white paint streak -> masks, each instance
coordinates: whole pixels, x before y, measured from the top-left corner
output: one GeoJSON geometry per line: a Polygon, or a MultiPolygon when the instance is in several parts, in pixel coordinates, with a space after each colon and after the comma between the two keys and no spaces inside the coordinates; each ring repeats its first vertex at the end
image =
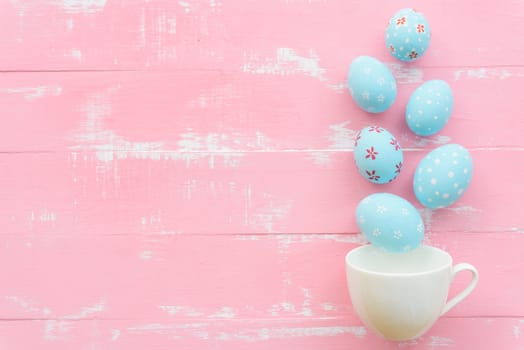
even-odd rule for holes
{"type": "Polygon", "coordinates": [[[209,318],[222,318],[231,319],[235,317],[236,315],[232,308],[230,307],[222,307],[219,311],[209,316],[209,318]]]}
{"type": "Polygon", "coordinates": [[[79,313],[75,314],[66,315],[64,318],[66,319],[70,319],[74,320],[90,318],[94,315],[98,314],[104,311],[105,307],[105,300],[100,300],[100,301],[94,304],[94,305],[82,307],[79,313]]]}
{"type": "Polygon", "coordinates": [[[426,208],[422,208],[424,209],[420,209],[419,211],[423,219],[425,228],[425,232],[431,231],[430,230],[432,226],[433,212],[433,210],[432,209],[426,208]]]}
{"type": "Polygon", "coordinates": [[[246,241],[258,241],[260,240],[260,236],[256,235],[247,235],[241,234],[243,235],[238,235],[234,238],[235,240],[246,241]]]}
{"type": "Polygon", "coordinates": [[[517,74],[511,73],[507,70],[502,68],[494,68],[481,67],[477,68],[472,68],[456,70],[454,73],[454,77],[455,81],[462,79],[484,79],[488,78],[497,79],[505,79],[514,76],[524,76],[524,74],[520,73],[517,74]]]}
{"type": "Polygon", "coordinates": [[[350,120],[337,124],[333,124],[329,126],[330,132],[327,137],[331,143],[330,148],[340,150],[344,150],[353,149],[354,145],[354,139],[357,133],[358,132],[347,127],[350,123],[350,120]]]}
{"type": "Polygon", "coordinates": [[[58,5],[62,7],[66,12],[75,13],[93,13],[98,12],[103,10],[106,5],[106,0],[62,0],[58,1],[58,5]]]}
{"type": "Polygon", "coordinates": [[[184,332],[184,334],[189,331],[189,335],[201,338],[201,329],[205,328],[209,325],[206,323],[195,323],[173,324],[152,323],[148,323],[148,324],[131,327],[128,327],[127,330],[130,333],[139,334],[150,333],[154,333],[164,335],[168,335],[172,337],[177,337],[179,333],[184,332]]]}
{"type": "Polygon", "coordinates": [[[194,317],[199,317],[204,315],[204,313],[196,310],[196,309],[186,306],[164,305],[157,306],[162,310],[166,312],[171,316],[175,316],[194,317]]]}
{"type": "Polygon", "coordinates": [[[292,244],[301,244],[314,242],[318,240],[325,240],[344,243],[363,244],[367,242],[362,234],[355,234],[350,234],[286,234],[274,236],[269,239],[277,239],[281,247],[287,249],[292,244]]]}
{"type": "Polygon", "coordinates": [[[329,166],[332,162],[331,154],[327,152],[317,151],[312,151],[310,152],[309,153],[309,158],[312,159],[313,163],[320,166],[329,166]]]}
{"type": "Polygon", "coordinates": [[[327,311],[336,311],[337,309],[338,308],[334,305],[330,303],[322,303],[321,306],[322,310],[327,311]]]}
{"type": "Polygon", "coordinates": [[[173,35],[177,33],[177,22],[176,17],[173,16],[173,17],[166,18],[167,30],[168,33],[173,35]]]}
{"type": "Polygon", "coordinates": [[[147,250],[140,252],[139,257],[143,260],[150,260],[153,256],[153,252],[148,250],[147,250]]]}
{"type": "Polygon", "coordinates": [[[386,64],[392,72],[392,73],[396,80],[397,84],[408,84],[421,83],[423,80],[423,71],[422,69],[410,66],[400,63],[388,63],[386,64]]]}
{"type": "Polygon", "coordinates": [[[521,329],[520,325],[517,325],[513,326],[513,334],[516,339],[519,339],[521,335],[521,329]]]}
{"type": "Polygon", "coordinates": [[[430,341],[429,345],[431,348],[438,347],[449,347],[454,345],[454,341],[452,339],[438,336],[430,336],[430,341]]]}
{"type": "Polygon", "coordinates": [[[35,222],[37,221],[43,223],[47,223],[49,222],[54,223],[57,219],[57,214],[53,211],[50,210],[46,208],[43,208],[39,210],[32,210],[29,216],[31,222],[35,222]]]}
{"type": "Polygon", "coordinates": [[[325,69],[319,66],[319,58],[311,48],[308,57],[298,55],[292,48],[278,48],[276,51],[276,57],[268,58],[260,58],[257,54],[253,53],[244,52],[244,57],[243,72],[255,74],[282,75],[288,75],[303,74],[312,77],[321,81],[325,81],[325,69]]]}
{"type": "Polygon", "coordinates": [[[111,341],[115,341],[118,340],[121,334],[121,331],[118,329],[112,329],[111,332],[111,341]]]}
{"type": "Polygon", "coordinates": [[[303,300],[301,311],[297,314],[299,315],[309,317],[313,316],[313,312],[311,308],[311,305],[313,297],[312,298],[311,290],[307,288],[301,288],[304,298],[304,302],[303,300]]]}
{"type": "Polygon", "coordinates": [[[187,14],[191,11],[190,4],[186,1],[178,1],[179,5],[183,8],[185,13],[187,14]]]}
{"type": "Polygon", "coordinates": [[[250,227],[256,229],[264,229],[265,232],[270,233],[278,233],[280,224],[284,223],[293,205],[293,200],[279,198],[274,195],[263,192],[262,197],[266,205],[256,209],[255,213],[250,213],[247,222],[250,227]]]}
{"type": "Polygon", "coordinates": [[[454,207],[445,208],[445,210],[451,211],[457,213],[477,213],[482,212],[482,210],[471,206],[452,206],[454,207]]]}
{"type": "Polygon", "coordinates": [[[262,328],[237,332],[233,334],[222,332],[217,339],[225,341],[232,340],[242,340],[250,342],[271,340],[278,339],[303,338],[312,337],[325,337],[336,336],[344,334],[350,334],[362,339],[367,333],[365,327],[349,327],[336,326],[332,327],[297,327],[293,328],[289,327],[277,328],[262,328]]]}
{"type": "Polygon", "coordinates": [[[83,55],[81,50],[79,49],[73,48],[70,53],[69,56],[70,56],[77,60],[77,61],[81,61],[83,55]]]}
{"type": "Polygon", "coordinates": [[[50,315],[51,311],[46,307],[42,308],[35,306],[34,303],[21,297],[17,296],[5,296],[4,299],[9,302],[15,303],[16,304],[22,308],[24,312],[35,314],[39,314],[41,312],[46,316],[50,315]]]}
{"type": "Polygon", "coordinates": [[[23,96],[25,100],[29,101],[33,101],[39,98],[46,96],[60,96],[63,90],[62,87],[55,85],[41,85],[43,86],[29,87],[5,88],[0,89],[0,93],[15,94],[19,94],[23,96]]]}
{"type": "MultiPolygon", "coordinates": [[[[424,137],[420,137],[416,136],[415,139],[414,144],[418,147],[425,147],[429,144],[430,145],[443,145],[447,144],[451,142],[451,138],[448,136],[440,135],[436,135],[434,136],[424,137]]],[[[407,140],[405,141],[413,140],[413,136],[414,135],[405,133],[401,135],[402,140],[407,140]]]]}
{"type": "Polygon", "coordinates": [[[71,321],[59,320],[45,320],[44,323],[44,339],[48,341],[52,341],[57,340],[64,339],[67,334],[71,328],[71,321]]]}
{"type": "Polygon", "coordinates": [[[226,167],[238,167],[243,156],[250,149],[267,151],[272,150],[271,140],[260,131],[255,131],[251,135],[236,133],[214,133],[200,134],[189,128],[184,132],[180,134],[178,140],[173,142],[158,141],[140,142],[129,141],[104,125],[104,120],[110,116],[112,111],[111,98],[121,87],[116,86],[94,94],[88,97],[82,109],[86,117],[80,126],[70,137],[75,144],[69,148],[75,152],[82,151],[95,151],[97,160],[103,163],[107,163],[122,159],[178,160],[185,161],[188,166],[192,162],[202,159],[208,159],[210,168],[215,168],[215,158],[220,158],[226,167]]]}

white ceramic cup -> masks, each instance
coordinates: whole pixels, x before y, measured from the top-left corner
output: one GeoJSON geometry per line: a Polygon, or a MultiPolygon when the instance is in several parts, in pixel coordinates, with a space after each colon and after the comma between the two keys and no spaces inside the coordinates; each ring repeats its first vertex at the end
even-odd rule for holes
{"type": "Polygon", "coordinates": [[[348,287],[353,307],[366,326],[385,338],[391,340],[407,340],[417,338],[423,334],[443,315],[469,295],[477,285],[479,275],[474,266],[464,263],[453,266],[451,256],[445,251],[429,246],[422,246],[408,253],[387,253],[371,245],[364,245],[350,251],[346,256],[346,271],[348,287]],[[472,279],[468,286],[462,291],[450,300],[446,302],[451,283],[458,272],[466,270],[472,273],[472,279]]]}

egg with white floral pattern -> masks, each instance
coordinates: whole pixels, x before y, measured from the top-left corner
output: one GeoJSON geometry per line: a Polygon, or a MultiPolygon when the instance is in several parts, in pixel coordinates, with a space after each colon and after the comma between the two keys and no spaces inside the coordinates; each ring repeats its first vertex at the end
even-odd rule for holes
{"type": "Polygon", "coordinates": [[[354,159],[359,172],[364,178],[373,183],[382,184],[393,181],[400,173],[403,163],[403,154],[402,149],[398,141],[390,132],[383,128],[378,126],[369,126],[360,130],[357,134],[355,140],[354,155],[354,159]]]}
{"type": "Polygon", "coordinates": [[[378,113],[383,112],[389,108],[395,100],[397,95],[397,87],[395,79],[388,67],[378,60],[369,56],[359,56],[352,61],[349,70],[347,83],[351,96],[358,106],[364,110],[371,113],[378,113]]]}
{"type": "Polygon", "coordinates": [[[453,104],[453,94],[449,85],[444,80],[430,80],[420,86],[414,91],[409,100],[406,110],[405,116],[407,124],[411,131],[420,136],[427,136],[432,135],[440,131],[447,123],[452,112],[453,104]]]}
{"type": "Polygon", "coordinates": [[[419,213],[413,205],[403,198],[389,193],[376,193],[368,196],[361,200],[356,209],[356,218],[358,227],[362,233],[371,244],[386,251],[398,253],[411,251],[420,245],[424,236],[424,226],[423,221],[419,213]]]}
{"type": "Polygon", "coordinates": [[[410,8],[406,8],[400,10],[391,17],[386,30],[386,36],[385,40],[388,51],[397,59],[408,62],[417,60],[423,56],[429,46],[431,37],[431,33],[429,24],[423,14],[410,8]]]}
{"type": "Polygon", "coordinates": [[[419,163],[416,169],[413,181],[413,187],[416,197],[420,203],[426,207],[434,209],[446,207],[456,202],[464,193],[471,181],[473,169],[473,165],[472,158],[468,150],[462,146],[457,144],[449,144],[438,148],[427,154],[419,163]]]}

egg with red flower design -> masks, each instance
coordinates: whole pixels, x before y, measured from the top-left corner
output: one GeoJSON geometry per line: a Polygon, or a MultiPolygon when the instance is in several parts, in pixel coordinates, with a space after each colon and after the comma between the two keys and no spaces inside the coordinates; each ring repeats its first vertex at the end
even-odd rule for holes
{"type": "Polygon", "coordinates": [[[387,27],[385,40],[388,51],[397,59],[408,62],[418,60],[426,51],[429,46],[431,37],[431,33],[429,24],[423,14],[414,10],[415,9],[406,8],[400,10],[391,17],[387,27]]]}
{"type": "Polygon", "coordinates": [[[395,137],[387,129],[377,126],[368,126],[359,131],[355,137],[354,160],[359,172],[364,178],[373,183],[382,184],[391,182],[399,175],[402,168],[403,160],[403,154],[401,146],[395,137]]]}

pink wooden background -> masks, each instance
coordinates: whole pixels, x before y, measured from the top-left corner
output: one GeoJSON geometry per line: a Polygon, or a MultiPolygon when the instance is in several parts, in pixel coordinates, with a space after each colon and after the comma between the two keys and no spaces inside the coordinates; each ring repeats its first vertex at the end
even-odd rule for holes
{"type": "MultiPolygon", "coordinates": [[[[523,88],[524,84],[524,1],[479,1],[277,0],[261,1],[205,0],[0,0],[0,228],[0,349],[394,349],[524,349],[524,216],[522,212],[524,192],[523,88]],[[476,165],[472,185],[460,201],[448,209],[433,211],[420,209],[428,229],[426,242],[448,250],[456,259],[477,265],[482,279],[476,291],[419,340],[391,345],[369,333],[354,314],[345,288],[344,253],[362,243],[353,215],[356,204],[363,196],[379,190],[400,194],[415,203],[410,181],[416,164],[429,150],[451,141],[469,147],[476,165]],[[393,131],[405,149],[406,168],[396,182],[382,186],[372,185],[359,176],[352,161],[352,139],[356,130],[375,122],[393,131]],[[344,86],[350,60],[363,53],[387,61],[399,83],[399,98],[388,113],[372,117],[356,108],[344,86]],[[402,118],[409,94],[423,81],[435,78],[448,80],[457,99],[451,122],[439,135],[425,139],[411,135],[402,118]],[[384,49],[384,25],[395,10],[412,5],[426,14],[434,33],[429,51],[420,61],[410,65],[397,63],[384,49]]],[[[456,291],[467,282],[461,276],[452,290],[456,291]]]]}

